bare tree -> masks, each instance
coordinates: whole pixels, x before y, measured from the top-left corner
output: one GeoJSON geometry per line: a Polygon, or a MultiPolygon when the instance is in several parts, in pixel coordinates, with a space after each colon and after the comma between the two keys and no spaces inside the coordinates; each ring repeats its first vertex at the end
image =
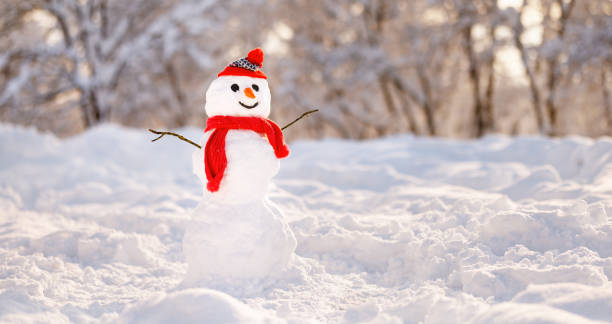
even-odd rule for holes
{"type": "Polygon", "coordinates": [[[607,73],[608,67],[610,64],[609,60],[605,66],[601,70],[601,79],[602,99],[604,110],[606,117],[606,123],[608,131],[606,135],[612,136],[612,104],[610,101],[610,95],[608,87],[608,80],[607,73]]]}
{"type": "Polygon", "coordinates": [[[541,97],[539,88],[537,84],[533,69],[530,64],[529,55],[527,50],[522,40],[522,36],[525,28],[522,21],[527,3],[527,1],[523,0],[519,8],[518,14],[514,15],[512,27],[513,29],[513,41],[520,54],[522,64],[528,81],[531,100],[538,131],[541,133],[544,131],[544,119],[541,107],[541,97]]]}
{"type": "MultiPolygon", "coordinates": [[[[559,61],[560,51],[552,51],[546,60],[548,68],[547,79],[546,83],[548,92],[545,102],[545,106],[547,111],[550,123],[550,128],[549,135],[556,136],[560,135],[558,120],[559,111],[555,101],[555,97],[560,78],[559,61]]],[[[567,4],[562,0],[555,0],[561,11],[555,39],[551,40],[551,42],[563,42],[568,20],[575,5],[576,1],[574,0],[570,0],[567,4]]]]}
{"type": "MultiPolygon", "coordinates": [[[[158,103],[175,108],[176,125],[186,124],[189,115],[183,107],[186,103],[185,93],[180,81],[185,70],[177,71],[178,60],[188,56],[193,70],[194,63],[213,65],[211,61],[215,49],[226,44],[222,40],[202,51],[196,40],[216,37],[210,33],[220,32],[223,28],[223,22],[211,21],[225,10],[229,10],[229,5],[213,0],[204,1],[140,0],[126,2],[110,0],[50,0],[46,1],[29,1],[22,11],[21,16],[33,13],[44,16],[55,23],[49,30],[41,30],[42,39],[30,38],[7,50],[0,61],[0,67],[4,73],[4,86],[0,88],[0,106],[7,110],[22,109],[26,106],[41,107],[54,107],[60,99],[63,110],[79,107],[84,128],[110,120],[114,114],[125,114],[142,105],[135,101],[158,103]],[[53,33],[60,39],[50,42],[46,36],[53,33]],[[205,14],[212,18],[205,19],[205,14]]],[[[23,32],[13,28],[10,32],[17,34],[23,32]]],[[[27,22],[32,27],[36,22],[27,22]]]]}
{"type": "Polygon", "coordinates": [[[463,40],[463,46],[468,62],[468,72],[472,87],[472,94],[474,110],[474,127],[475,135],[479,137],[494,129],[494,121],[493,100],[495,85],[495,70],[494,72],[496,39],[495,32],[496,28],[499,23],[498,10],[499,12],[497,1],[485,1],[481,3],[468,1],[469,2],[460,2],[457,9],[459,20],[459,27],[463,40]],[[490,45],[483,51],[482,55],[478,55],[474,45],[473,32],[474,27],[485,20],[488,31],[487,35],[490,40],[490,45]],[[484,8],[480,14],[478,7],[480,4],[484,8]],[[486,77],[482,75],[486,73],[486,77]]]}
{"type": "Polygon", "coordinates": [[[289,136],[338,136],[362,139],[404,132],[420,135],[478,136],[495,131],[517,134],[525,131],[522,105],[528,104],[539,133],[557,135],[575,132],[596,136],[609,132],[611,110],[609,65],[612,60],[612,20],[609,14],[609,1],[525,0],[516,5],[495,0],[359,0],[302,0],[263,2],[240,0],[133,0],[6,0],[0,3],[0,120],[38,126],[68,135],[101,122],[111,121],[139,127],[173,127],[204,122],[205,116],[202,109],[205,85],[225,65],[255,47],[262,46],[266,54],[265,68],[275,99],[271,117],[282,123],[305,111],[318,107],[321,111],[290,132],[289,136]],[[513,72],[517,63],[525,78],[513,72]]]}

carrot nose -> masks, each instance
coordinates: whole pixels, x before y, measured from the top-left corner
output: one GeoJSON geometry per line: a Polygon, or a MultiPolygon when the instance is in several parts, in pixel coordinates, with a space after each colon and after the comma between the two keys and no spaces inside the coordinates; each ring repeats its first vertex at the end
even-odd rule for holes
{"type": "Polygon", "coordinates": [[[244,90],[244,94],[248,97],[252,99],[254,99],[255,98],[255,94],[253,92],[251,88],[247,88],[244,90]]]}

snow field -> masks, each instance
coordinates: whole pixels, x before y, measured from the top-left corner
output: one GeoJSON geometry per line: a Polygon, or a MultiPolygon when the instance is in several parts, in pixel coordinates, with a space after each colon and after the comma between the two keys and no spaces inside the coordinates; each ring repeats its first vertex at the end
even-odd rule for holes
{"type": "MultiPolygon", "coordinates": [[[[222,284],[205,288],[181,288],[187,268],[181,244],[189,216],[203,195],[200,181],[192,172],[190,146],[167,137],[153,144],[146,132],[106,124],[67,140],[9,125],[0,126],[0,322],[148,322],[244,322],[281,323],[334,322],[357,323],[612,323],[612,146],[612,139],[565,138],[552,140],[534,137],[515,138],[492,136],[475,141],[429,139],[401,136],[365,142],[337,140],[307,141],[290,144],[293,154],[282,162],[270,198],[287,219],[298,243],[291,269],[277,278],[255,282],[238,290],[222,284]]],[[[191,139],[201,138],[201,129],[186,129],[179,131],[191,139]]]]}

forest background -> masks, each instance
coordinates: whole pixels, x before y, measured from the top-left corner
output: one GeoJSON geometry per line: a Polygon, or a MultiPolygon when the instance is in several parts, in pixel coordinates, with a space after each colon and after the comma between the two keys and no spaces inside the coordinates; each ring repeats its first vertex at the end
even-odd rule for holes
{"type": "Polygon", "coordinates": [[[599,136],[612,135],[612,1],[602,0],[418,0],[406,1],[372,0],[351,1],[345,0],[131,0],[3,0],[0,4],[0,121],[28,125],[66,137],[107,121],[135,127],[175,128],[190,125],[201,127],[205,124],[204,93],[210,81],[228,64],[258,46],[265,51],[264,67],[273,95],[271,118],[283,125],[309,109],[320,109],[288,134],[289,139],[335,137],[363,139],[398,133],[466,138],[479,137],[489,133],[599,136]]]}

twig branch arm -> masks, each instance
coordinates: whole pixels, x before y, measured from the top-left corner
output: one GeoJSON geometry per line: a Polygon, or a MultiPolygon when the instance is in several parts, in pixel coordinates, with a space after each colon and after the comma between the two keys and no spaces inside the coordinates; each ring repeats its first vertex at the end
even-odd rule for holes
{"type": "Polygon", "coordinates": [[[182,136],[182,135],[171,132],[162,131],[158,131],[151,129],[149,129],[149,131],[160,136],[159,136],[151,141],[154,142],[160,139],[165,135],[171,135],[176,137],[192,145],[193,145],[199,149],[203,148],[202,147],[196,143],[182,136]]]}
{"type": "Polygon", "coordinates": [[[288,124],[282,127],[281,130],[284,130],[298,121],[304,117],[305,117],[310,114],[318,111],[318,109],[315,109],[308,111],[304,113],[294,120],[288,124]]]}
{"type": "MultiPolygon", "coordinates": [[[[174,136],[198,148],[198,149],[202,149],[202,147],[196,143],[190,140],[179,134],[171,132],[163,131],[159,131],[151,129],[147,129],[152,133],[160,136],[152,140],[152,142],[154,142],[162,138],[163,136],[168,135],[174,136]]],[[[306,112],[301,115],[297,118],[288,124],[282,127],[281,130],[283,130],[289,127],[301,119],[305,117],[310,114],[318,111],[318,109],[314,109],[306,112]]]]}

